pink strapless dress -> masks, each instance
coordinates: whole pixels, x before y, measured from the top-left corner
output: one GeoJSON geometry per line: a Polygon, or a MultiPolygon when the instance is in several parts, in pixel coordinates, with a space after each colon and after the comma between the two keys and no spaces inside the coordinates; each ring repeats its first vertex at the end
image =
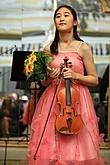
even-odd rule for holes
{"type": "MultiPolygon", "coordinates": [[[[55,98],[54,102],[54,106],[52,107],[48,122],[47,122],[45,131],[38,151],[37,154],[36,160],[34,160],[34,156],[37,148],[39,144],[39,141],[41,137],[51,104],[55,89],[57,82],[57,80],[53,80],[53,81],[46,89],[40,99],[37,105],[36,110],[34,114],[31,126],[31,133],[29,145],[28,150],[28,165],[103,165],[104,163],[103,159],[100,157],[99,152],[99,147],[100,139],[98,127],[98,120],[95,113],[92,100],[88,89],[87,86],[83,85],[76,81],[75,88],[79,91],[80,95],[80,105],[78,109],[78,113],[80,113],[82,117],[84,124],[83,128],[81,130],[78,134],[69,136],[63,135],[57,132],[55,128],[56,113],[58,112],[58,106],[56,98],[55,98]]],[[[57,56],[53,54],[54,60],[51,64],[54,67],[60,67],[60,63],[64,63],[64,57],[67,56],[72,63],[72,69],[76,72],[83,74],[84,74],[84,68],[82,59],[78,53],[79,52],[75,52],[61,53],[59,52],[57,56]]]]}

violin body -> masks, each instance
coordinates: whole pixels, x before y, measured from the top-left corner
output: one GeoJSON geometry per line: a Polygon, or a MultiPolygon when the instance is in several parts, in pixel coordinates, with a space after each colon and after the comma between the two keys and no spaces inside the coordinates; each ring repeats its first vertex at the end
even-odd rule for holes
{"type": "Polygon", "coordinates": [[[77,108],[79,105],[78,106],[79,95],[76,89],[72,88],[71,89],[71,93],[73,97],[74,95],[74,98],[72,100],[72,105],[74,105],[74,107],[72,106],[67,106],[66,103],[66,98],[64,92],[65,94],[65,88],[64,88],[62,89],[61,89],[58,95],[58,98],[59,112],[60,110],[59,114],[56,119],[56,130],[61,133],[66,135],[70,135],[79,133],[79,132],[83,126],[83,122],[81,118],[81,115],[77,113],[77,108]]]}
{"type": "Polygon", "coordinates": [[[79,133],[79,132],[83,126],[83,122],[80,114],[78,114],[77,109],[79,105],[80,101],[80,99],[79,92],[77,91],[71,83],[70,85],[70,80],[68,79],[64,80],[66,81],[66,87],[62,87],[59,91],[57,96],[59,108],[59,114],[57,116],[55,125],[56,127],[56,129],[59,133],[67,135],[71,135],[79,133]]]}

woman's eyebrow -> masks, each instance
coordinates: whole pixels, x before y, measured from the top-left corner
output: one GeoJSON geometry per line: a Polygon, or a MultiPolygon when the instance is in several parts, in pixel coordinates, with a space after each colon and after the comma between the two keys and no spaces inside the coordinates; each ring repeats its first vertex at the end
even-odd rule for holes
{"type": "Polygon", "coordinates": [[[70,12],[64,12],[64,14],[70,14],[70,12]]]}
{"type": "MultiPolygon", "coordinates": [[[[71,14],[69,12],[65,12],[62,14],[71,14]]],[[[56,15],[61,15],[61,13],[56,13],[56,15]]]]}

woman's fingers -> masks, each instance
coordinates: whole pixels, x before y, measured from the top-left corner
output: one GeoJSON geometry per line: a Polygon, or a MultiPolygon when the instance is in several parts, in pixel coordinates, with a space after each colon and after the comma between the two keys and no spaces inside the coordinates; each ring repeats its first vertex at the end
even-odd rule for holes
{"type": "MultiPolygon", "coordinates": [[[[62,74],[64,78],[73,78],[74,76],[74,72],[70,69],[72,68],[63,68],[61,72],[61,74],[62,74]]],[[[58,78],[60,74],[60,68],[56,68],[52,69],[52,72],[48,75],[52,78],[58,78]]]]}
{"type": "Polygon", "coordinates": [[[48,75],[53,78],[57,78],[60,74],[60,69],[58,68],[57,68],[53,69],[53,71],[48,75]]]}
{"type": "Polygon", "coordinates": [[[66,78],[72,78],[72,72],[70,68],[63,68],[62,71],[63,77],[66,78]]]}

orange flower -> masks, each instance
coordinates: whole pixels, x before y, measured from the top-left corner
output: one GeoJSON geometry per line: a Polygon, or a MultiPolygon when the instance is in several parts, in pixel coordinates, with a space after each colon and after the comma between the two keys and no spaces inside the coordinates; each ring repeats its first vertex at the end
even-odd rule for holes
{"type": "Polygon", "coordinates": [[[29,63],[28,63],[25,68],[25,72],[26,76],[29,76],[30,72],[33,71],[34,65],[29,63]]]}

